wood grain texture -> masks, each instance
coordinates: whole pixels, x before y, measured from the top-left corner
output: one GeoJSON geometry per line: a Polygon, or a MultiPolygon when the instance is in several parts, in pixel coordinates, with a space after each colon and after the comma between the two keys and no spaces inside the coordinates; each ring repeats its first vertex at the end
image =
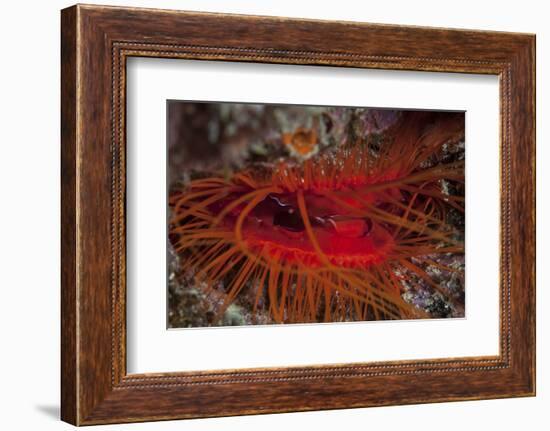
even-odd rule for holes
{"type": "Polygon", "coordinates": [[[213,14],[79,5],[62,11],[62,419],[76,425],[228,415],[356,407],[533,395],[535,390],[535,258],[534,88],[535,40],[533,35],[213,14]],[[499,357],[436,358],[432,360],[277,368],[132,375],[126,374],[125,327],[125,151],[126,58],[136,56],[312,65],[493,74],[500,76],[501,132],[501,340],[499,357]]]}
{"type": "Polygon", "coordinates": [[[62,286],[61,295],[61,312],[62,316],[61,335],[61,417],[68,422],[74,423],[78,421],[77,407],[78,403],[77,386],[77,338],[76,259],[77,254],[76,247],[76,132],[76,111],[77,97],[76,85],[77,44],[76,9],[72,8],[62,14],[61,33],[61,172],[61,252],[62,256],[61,279],[62,286]]]}

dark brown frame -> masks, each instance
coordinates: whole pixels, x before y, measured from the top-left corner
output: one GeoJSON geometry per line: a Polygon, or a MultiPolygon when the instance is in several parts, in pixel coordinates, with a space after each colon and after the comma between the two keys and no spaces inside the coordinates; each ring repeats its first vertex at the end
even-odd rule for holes
{"type": "Polygon", "coordinates": [[[78,425],[277,412],[299,411],[535,395],[535,35],[244,16],[80,5],[62,10],[62,154],[62,376],[61,417],[66,421],[78,425]],[[127,57],[136,56],[411,70],[491,74],[500,76],[501,136],[501,251],[500,352],[499,356],[282,368],[127,375],[125,361],[125,69],[127,57]]]}

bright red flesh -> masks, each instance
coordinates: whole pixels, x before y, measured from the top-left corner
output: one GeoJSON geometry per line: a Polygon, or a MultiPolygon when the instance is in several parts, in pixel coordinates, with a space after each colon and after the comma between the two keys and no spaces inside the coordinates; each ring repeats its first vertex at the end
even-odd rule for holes
{"type": "MultiPolygon", "coordinates": [[[[360,195],[362,202],[376,203],[376,194],[362,194],[360,188],[353,190],[341,190],[334,193],[347,205],[340,205],[333,200],[312,191],[304,191],[304,198],[313,234],[324,256],[320,256],[310,238],[297,205],[297,199],[295,193],[271,194],[253,209],[245,218],[242,229],[243,238],[250,250],[256,253],[262,251],[271,257],[291,264],[295,263],[314,268],[325,265],[327,259],[331,264],[342,267],[361,268],[386,260],[394,245],[394,238],[385,228],[366,217],[358,217],[351,207],[358,208],[362,207],[362,203],[351,197],[353,193],[360,195]]],[[[243,207],[237,207],[223,221],[228,228],[234,227],[238,216],[242,213],[243,207]]]]}

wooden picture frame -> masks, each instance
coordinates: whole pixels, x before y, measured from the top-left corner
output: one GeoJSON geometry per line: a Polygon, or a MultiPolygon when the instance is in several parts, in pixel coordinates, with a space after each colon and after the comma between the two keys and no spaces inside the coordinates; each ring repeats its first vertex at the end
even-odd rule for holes
{"type": "Polygon", "coordinates": [[[77,425],[329,409],[526,396],[535,395],[535,35],[414,27],[110,7],[77,5],[62,11],[61,43],[62,55],[62,153],[62,346],[61,416],[64,421],[77,425]],[[496,356],[257,369],[128,375],[126,371],[125,272],[125,134],[126,60],[132,56],[350,67],[399,70],[454,72],[498,75],[500,79],[501,218],[500,303],[500,354],[496,356]]]}

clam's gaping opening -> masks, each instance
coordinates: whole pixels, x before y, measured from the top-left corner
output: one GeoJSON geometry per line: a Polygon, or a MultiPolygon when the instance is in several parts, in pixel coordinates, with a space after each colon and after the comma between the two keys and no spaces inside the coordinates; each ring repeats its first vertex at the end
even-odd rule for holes
{"type": "Polygon", "coordinates": [[[172,327],[289,323],[308,323],[464,316],[464,113],[350,108],[169,102],[169,322],[172,327]]]}

